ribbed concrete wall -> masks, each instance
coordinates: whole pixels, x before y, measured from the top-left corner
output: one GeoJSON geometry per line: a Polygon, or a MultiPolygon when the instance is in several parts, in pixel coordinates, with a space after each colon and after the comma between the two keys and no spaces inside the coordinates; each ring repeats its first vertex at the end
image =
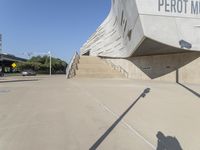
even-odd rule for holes
{"type": "Polygon", "coordinates": [[[165,55],[143,56],[138,57],[134,57],[126,59],[121,59],[103,58],[110,61],[117,66],[119,66],[124,69],[128,73],[128,77],[133,79],[152,80],[152,79],[157,80],[164,81],[177,82],[175,81],[190,83],[200,84],[200,53],[198,52],[190,53],[175,54],[165,55]]]}
{"type": "Polygon", "coordinates": [[[118,65],[128,72],[130,78],[141,79],[151,79],[171,81],[176,81],[177,73],[179,69],[179,79],[185,82],[196,83],[200,83],[200,61],[199,57],[200,47],[200,4],[199,0],[112,0],[112,6],[109,15],[96,31],[83,46],[80,51],[82,55],[87,53],[93,56],[100,56],[106,58],[110,58],[114,64],[118,65]]]}
{"type": "Polygon", "coordinates": [[[165,54],[177,53],[189,51],[200,51],[200,4],[198,0],[172,0],[174,1],[164,0],[112,0],[112,6],[109,15],[96,31],[89,39],[84,45],[81,49],[81,54],[84,54],[90,51],[90,55],[96,56],[100,56],[116,58],[126,58],[134,56],[165,54]]]}

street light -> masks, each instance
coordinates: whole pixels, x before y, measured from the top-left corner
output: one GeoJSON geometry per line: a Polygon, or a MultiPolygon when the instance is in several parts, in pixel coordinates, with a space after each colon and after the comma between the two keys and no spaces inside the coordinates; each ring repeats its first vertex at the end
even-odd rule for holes
{"type": "Polygon", "coordinates": [[[50,67],[49,74],[51,77],[52,71],[51,73],[52,68],[51,70],[52,66],[51,59],[51,51],[48,52],[50,59],[50,65],[49,63],[50,67]]]}

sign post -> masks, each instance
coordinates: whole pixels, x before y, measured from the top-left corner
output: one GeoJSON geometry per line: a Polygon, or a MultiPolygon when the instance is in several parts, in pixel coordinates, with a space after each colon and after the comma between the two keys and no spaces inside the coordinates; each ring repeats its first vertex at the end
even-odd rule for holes
{"type": "Polygon", "coordinates": [[[16,63],[13,63],[12,66],[14,68],[18,67],[17,66],[16,63]]]}

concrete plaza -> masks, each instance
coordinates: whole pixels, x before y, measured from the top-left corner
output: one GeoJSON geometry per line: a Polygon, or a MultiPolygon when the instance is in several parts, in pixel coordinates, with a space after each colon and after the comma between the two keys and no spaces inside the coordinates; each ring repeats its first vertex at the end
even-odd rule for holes
{"type": "Polygon", "coordinates": [[[173,150],[185,149],[186,150],[195,150],[200,149],[200,144],[199,140],[200,132],[200,85],[181,84],[147,81],[143,81],[123,79],[76,79],[68,80],[63,76],[38,76],[34,77],[9,77],[0,79],[0,150],[85,150],[89,148],[107,150],[153,150],[151,149],[165,150],[158,147],[162,142],[173,150]],[[150,88],[150,92],[144,97],[139,97],[146,88],[150,88]],[[163,135],[160,140],[158,135],[163,135]]]}

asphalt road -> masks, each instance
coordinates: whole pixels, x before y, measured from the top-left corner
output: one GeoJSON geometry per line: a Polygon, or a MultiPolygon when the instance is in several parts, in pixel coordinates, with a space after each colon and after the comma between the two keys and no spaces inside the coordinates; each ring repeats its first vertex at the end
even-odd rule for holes
{"type": "Polygon", "coordinates": [[[63,76],[41,76],[37,77],[9,77],[0,79],[0,150],[85,150],[89,149],[116,150],[151,150],[153,149],[164,150],[164,147],[173,150],[185,149],[188,150],[195,150],[200,149],[199,134],[200,136],[200,96],[200,85],[193,85],[144,81],[108,79],[100,80],[95,79],[91,80],[87,79],[78,80],[68,80],[63,76]],[[144,98],[143,91],[149,87],[149,93],[147,92],[144,98]]]}

